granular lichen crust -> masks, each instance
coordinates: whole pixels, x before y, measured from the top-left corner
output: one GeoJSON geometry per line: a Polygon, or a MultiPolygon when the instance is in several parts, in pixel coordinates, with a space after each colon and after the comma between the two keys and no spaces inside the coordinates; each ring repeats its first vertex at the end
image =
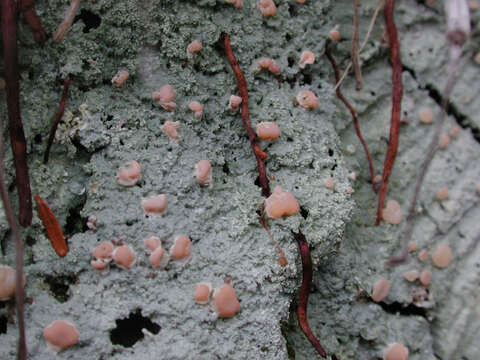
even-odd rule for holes
{"type": "MultiPolygon", "coordinates": [[[[381,358],[390,343],[403,343],[409,350],[410,360],[474,358],[478,352],[478,295],[478,185],[478,100],[473,95],[479,86],[474,82],[479,66],[473,61],[480,11],[472,13],[473,39],[466,47],[465,61],[451,100],[449,127],[460,124],[464,129],[433,162],[420,196],[419,216],[413,239],[419,245],[407,264],[392,269],[383,266],[397,247],[403,224],[373,227],[376,199],[370,187],[366,160],[352,126],[350,115],[335,98],[330,66],[322,55],[330,30],[338,29],[342,38],[331,46],[342,70],[351,56],[352,1],[276,0],[277,13],[263,18],[253,0],[238,8],[223,0],[182,1],[168,0],[83,0],[76,18],[61,44],[48,40],[43,48],[36,46],[28,26],[19,22],[22,118],[27,136],[32,189],[49,203],[67,237],[69,252],[64,259],[55,254],[37,215],[25,233],[27,343],[31,360],[49,358],[42,336],[43,327],[61,318],[73,322],[80,332],[79,343],[59,355],[76,359],[259,359],[316,358],[316,353],[295,323],[296,293],[300,283],[301,265],[292,232],[301,229],[310,244],[315,271],[308,316],[313,333],[319,337],[327,352],[343,360],[381,358]],[[252,127],[269,120],[279,125],[282,134],[274,143],[262,145],[269,156],[266,164],[272,190],[277,184],[294,195],[300,206],[300,214],[268,222],[272,234],[286,254],[288,266],[278,265],[278,253],[259,221],[261,197],[255,160],[238,112],[233,114],[228,107],[230,95],[238,95],[237,84],[218,38],[223,31],[230,35],[232,47],[247,80],[252,127]],[[208,306],[195,304],[193,294],[196,283],[207,282],[218,288],[228,280],[233,284],[241,309],[230,319],[216,319],[208,306]],[[136,264],[129,271],[110,264],[110,273],[101,275],[90,266],[92,248],[109,239],[130,246],[136,255],[136,264]],[[171,261],[165,269],[152,269],[143,240],[157,235],[167,252],[181,233],[192,239],[193,257],[187,262],[171,261]],[[127,348],[111,338],[122,330],[117,321],[133,315],[149,320],[157,329],[127,348]],[[52,148],[49,165],[41,163],[50,122],[57,108],[66,75],[72,78],[66,110],[52,148]],[[422,249],[432,253],[438,243],[447,243],[453,251],[452,263],[446,269],[434,269],[430,260],[421,263],[417,256],[422,249]],[[119,166],[134,159],[142,166],[142,180],[128,189],[117,184],[116,176],[119,166]],[[168,83],[175,89],[175,112],[166,111],[152,102],[152,93],[168,83]],[[161,216],[147,217],[141,206],[142,199],[165,193],[169,205],[161,216]],[[208,158],[212,165],[213,187],[198,187],[194,173],[197,162],[208,158]],[[312,90],[320,102],[311,112],[294,104],[294,97],[302,90],[312,90]],[[388,296],[377,304],[371,300],[372,288],[380,276],[392,282],[388,296]],[[407,282],[403,274],[410,270],[431,270],[432,278],[427,290],[419,281],[407,282]],[[259,59],[272,58],[280,65],[280,75],[258,70],[259,59]],[[171,141],[161,130],[166,121],[179,122],[179,140],[171,141]],[[110,80],[121,68],[131,75],[122,88],[113,87],[110,80]],[[300,70],[300,53],[308,49],[316,55],[316,62],[300,70]],[[191,58],[185,49],[194,40],[201,40],[203,49],[191,58]],[[192,100],[203,104],[203,116],[197,119],[188,107],[192,100]],[[440,202],[435,199],[436,190],[447,185],[450,198],[440,202]],[[86,226],[88,217],[96,217],[96,232],[86,226]],[[334,190],[325,188],[326,179],[333,179],[334,190]],[[347,178],[354,171],[356,180],[347,178]]],[[[399,154],[391,176],[388,199],[397,199],[406,215],[407,201],[432,128],[419,123],[418,110],[429,107],[438,115],[446,54],[441,3],[397,1],[395,15],[400,35],[405,87],[399,154]]],[[[357,110],[362,131],[372,153],[378,175],[385,155],[391,106],[391,69],[383,36],[381,11],[368,43],[360,55],[365,88],[357,93],[349,75],[343,83],[343,93],[357,110]]],[[[54,0],[35,4],[48,34],[55,32],[70,2],[66,0],[54,0]]],[[[0,308],[1,357],[14,358],[18,328],[7,321],[10,304],[0,308]]],[[[14,265],[14,248],[4,214],[0,210],[1,264],[14,265]]],[[[378,1],[366,0],[359,5],[361,42],[378,1]]],[[[15,182],[9,143],[6,148],[6,179],[11,186],[15,182]]],[[[6,104],[1,91],[0,111],[6,119],[6,104]]],[[[12,200],[17,203],[13,185],[12,200]]]]}

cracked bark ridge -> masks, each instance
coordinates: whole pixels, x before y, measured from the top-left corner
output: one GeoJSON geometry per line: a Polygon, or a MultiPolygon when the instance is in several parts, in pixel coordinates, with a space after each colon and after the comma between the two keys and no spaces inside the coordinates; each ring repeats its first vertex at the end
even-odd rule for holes
{"type": "Polygon", "coordinates": [[[389,143],[385,160],[382,181],[380,188],[379,194],[376,223],[377,227],[380,224],[390,176],[394,163],[398,149],[401,111],[401,104],[403,92],[402,79],[402,67],[400,55],[400,45],[394,19],[394,12],[395,0],[386,0],[384,7],[384,16],[387,29],[389,47],[391,52],[392,71],[392,81],[393,85],[392,98],[391,124],[390,128],[389,143]]]}
{"type": "MultiPolygon", "coordinates": [[[[377,191],[374,178],[375,176],[374,171],[373,164],[370,152],[366,143],[363,137],[360,129],[358,115],[353,107],[346,99],[343,95],[341,91],[339,86],[337,86],[335,91],[337,96],[345,105],[351,113],[356,134],[360,141],[365,152],[368,161],[371,181],[373,191],[376,193],[377,191]]],[[[334,72],[335,78],[335,82],[340,85],[340,76],[338,66],[330,51],[329,46],[330,42],[331,41],[327,40],[325,51],[325,54],[330,62],[332,66],[334,72]]]]}
{"type": "Polygon", "coordinates": [[[17,2],[13,0],[2,0],[1,4],[2,34],[3,42],[4,70],[7,94],[7,101],[9,125],[9,130],[16,173],[16,181],[19,200],[19,221],[21,225],[25,227],[30,225],[32,220],[32,203],[27,161],[26,142],[20,113],[19,94],[18,48],[17,47],[17,2]]]}
{"type": "Polygon", "coordinates": [[[308,300],[312,283],[313,273],[313,267],[309,248],[303,233],[299,229],[298,233],[292,233],[297,242],[302,262],[302,281],[299,295],[297,313],[298,321],[300,327],[307,338],[322,357],[326,358],[326,353],[320,343],[311,330],[307,318],[307,310],[308,300]]]}
{"type": "Polygon", "coordinates": [[[223,42],[226,56],[235,75],[239,92],[242,99],[241,108],[241,117],[257,162],[258,173],[263,196],[267,197],[271,195],[268,179],[266,173],[266,168],[264,160],[267,158],[267,154],[260,147],[257,136],[251,125],[248,106],[248,94],[246,80],[234,55],[230,42],[230,36],[223,32],[220,37],[223,42]]]}
{"type": "Polygon", "coordinates": [[[56,116],[52,124],[46,149],[44,155],[44,164],[48,164],[50,149],[53,143],[56,131],[59,123],[63,115],[68,93],[68,91],[71,81],[71,79],[67,77],[65,80],[64,85],[63,91],[56,116]]]}

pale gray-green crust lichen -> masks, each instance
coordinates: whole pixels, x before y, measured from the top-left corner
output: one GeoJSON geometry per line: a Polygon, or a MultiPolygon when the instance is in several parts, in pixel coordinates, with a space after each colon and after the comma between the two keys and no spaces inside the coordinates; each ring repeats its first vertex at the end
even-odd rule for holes
{"type": "MultiPolygon", "coordinates": [[[[60,317],[74,322],[80,333],[80,343],[62,354],[73,359],[199,359],[314,359],[316,354],[295,323],[295,295],[300,282],[301,266],[291,231],[302,230],[311,246],[315,266],[314,289],[309,306],[311,327],[329,353],[341,359],[365,359],[381,357],[388,343],[401,342],[410,348],[411,359],[434,359],[434,352],[445,359],[475,356],[474,334],[479,321],[457,321],[452,329],[448,324],[460,308],[447,289],[460,279],[457,291],[470,298],[464,318],[475,308],[474,285],[480,279],[473,254],[456,272],[434,270],[429,293],[420,306],[412,305],[412,292],[420,287],[402,279],[407,266],[385,270],[384,263],[396,246],[400,227],[372,227],[377,199],[369,188],[365,157],[352,129],[350,115],[334,97],[331,69],[321,54],[330,29],[339,24],[344,41],[335,44],[334,55],[340,60],[350,58],[351,1],[276,1],[278,12],[271,18],[262,18],[253,0],[237,10],[225,1],[98,0],[82,2],[78,17],[60,45],[49,40],[42,49],[35,45],[29,29],[20,22],[19,29],[22,116],[28,141],[32,190],[47,200],[69,238],[70,253],[62,260],[53,252],[38,216],[24,234],[29,240],[26,249],[27,295],[31,300],[26,307],[28,345],[32,360],[48,357],[41,329],[60,317]],[[235,54],[248,82],[251,122],[276,121],[283,135],[266,149],[272,189],[277,184],[296,195],[302,209],[302,214],[268,223],[274,236],[287,255],[288,267],[277,265],[278,254],[257,219],[261,198],[255,161],[239,116],[228,111],[229,95],[238,93],[236,81],[218,41],[221,31],[229,33],[235,54]],[[242,306],[236,317],[215,321],[209,308],[194,304],[193,286],[202,280],[220,286],[226,278],[231,278],[242,306]],[[184,233],[192,239],[194,256],[188,264],[171,263],[166,270],[152,272],[142,240],[153,235],[160,237],[168,250],[176,235],[184,233]],[[91,251],[102,240],[121,239],[137,253],[137,266],[128,271],[113,267],[108,275],[100,276],[90,267],[91,251]],[[161,328],[158,334],[126,347],[111,342],[110,335],[119,320],[138,310],[161,328]],[[57,108],[63,80],[68,75],[73,78],[66,111],[47,167],[41,163],[50,121],[57,108]],[[142,181],[133,188],[121,188],[114,177],[119,166],[133,159],[142,165],[142,181]],[[175,87],[177,108],[173,114],[153,105],[151,92],[168,83],[175,87]],[[147,219],[141,208],[141,199],[165,192],[169,203],[164,216],[147,219]],[[213,187],[200,188],[192,175],[196,162],[209,158],[213,167],[213,187]],[[392,281],[392,291],[383,304],[373,304],[368,297],[377,278],[384,275],[392,281]],[[314,90],[321,103],[313,112],[294,106],[293,97],[302,89],[314,90]],[[283,82],[266,72],[256,73],[255,60],[270,56],[281,65],[283,82]],[[180,140],[172,143],[160,130],[166,120],[181,121],[180,140]],[[318,61],[302,70],[297,66],[302,50],[314,51],[318,61]],[[122,89],[112,87],[110,80],[122,68],[131,75],[122,89]],[[202,40],[203,50],[192,59],[187,58],[186,47],[194,39],[202,40]],[[192,99],[204,104],[204,115],[199,121],[187,108],[192,99]],[[89,215],[97,216],[97,233],[84,226],[89,215]],[[345,191],[352,184],[357,206],[352,219],[353,200],[345,191]],[[335,192],[324,188],[324,181],[331,176],[335,181],[335,192]],[[51,284],[62,283],[67,291],[58,296],[51,284]],[[347,175],[353,170],[360,175],[353,185],[347,175]],[[398,310],[410,305],[421,310],[411,312],[398,310]],[[473,335],[455,338],[453,330],[473,335]],[[346,151],[353,144],[357,151],[346,151]]],[[[393,172],[389,196],[399,201],[404,209],[430,129],[419,125],[415,115],[419,106],[436,106],[423,87],[430,83],[441,89],[437,74],[445,65],[441,6],[431,9],[419,3],[398,1],[396,17],[402,41],[402,55],[411,72],[405,72],[405,117],[410,120],[401,135],[400,155],[393,172]],[[439,39],[414,42],[416,36],[426,36],[420,29],[426,29],[439,39]],[[435,53],[435,68],[428,69],[430,53],[427,42],[435,53]]],[[[467,254],[479,230],[474,219],[480,208],[473,192],[480,168],[471,164],[480,150],[467,129],[434,163],[424,188],[448,185],[453,197],[447,208],[434,201],[434,192],[422,192],[423,211],[415,235],[420,247],[431,249],[440,239],[448,239],[454,252],[467,254]]],[[[380,16],[370,42],[362,54],[365,88],[356,94],[350,77],[345,80],[345,93],[356,107],[379,174],[385,152],[390,110],[391,70],[382,38],[383,20],[380,16]]],[[[37,10],[48,33],[52,33],[61,21],[69,0],[37,1],[37,10]]],[[[16,347],[17,327],[7,322],[8,305],[0,309],[0,321],[7,329],[0,333],[1,352],[12,359],[16,347]]],[[[3,214],[0,223],[4,235],[1,264],[14,264],[14,249],[3,214]]],[[[370,0],[361,3],[361,40],[377,2],[370,0]]],[[[7,147],[6,162],[8,182],[13,185],[14,175],[11,152],[7,147]]],[[[6,104],[2,98],[0,111],[6,115],[6,104]]],[[[473,61],[465,70],[475,72],[473,61]]]]}

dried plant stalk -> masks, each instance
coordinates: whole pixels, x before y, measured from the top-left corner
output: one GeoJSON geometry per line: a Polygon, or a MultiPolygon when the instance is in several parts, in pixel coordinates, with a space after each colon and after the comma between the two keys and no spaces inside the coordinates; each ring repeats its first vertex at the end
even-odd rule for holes
{"type": "Polygon", "coordinates": [[[62,42],[64,38],[66,33],[70,27],[74,19],[80,5],[81,0],[72,0],[70,5],[65,14],[65,16],[62,22],[59,26],[55,32],[53,36],[54,41],[58,42],[62,42]]]}
{"type": "Polygon", "coordinates": [[[403,92],[402,79],[402,65],[400,57],[400,44],[394,18],[394,12],[395,0],[387,0],[385,3],[384,14],[387,30],[391,54],[392,68],[392,81],[393,85],[392,98],[391,125],[390,128],[389,145],[385,159],[382,181],[379,192],[379,197],[377,211],[376,225],[380,224],[382,217],[383,208],[388,188],[389,178],[392,171],[398,148],[400,126],[401,108],[401,104],[403,92]]]}
{"type": "MultiPolygon", "coordinates": [[[[17,21],[17,2],[14,0],[2,0],[1,4],[2,16],[2,31],[4,46],[5,68],[5,73],[7,85],[7,95],[9,118],[15,120],[10,122],[10,127],[15,129],[11,133],[12,147],[15,147],[14,141],[18,141],[17,135],[22,135],[23,141],[17,146],[23,147],[23,152],[26,170],[26,158],[25,139],[23,135],[23,127],[21,126],[19,102],[18,101],[18,74],[16,33],[17,21]],[[15,127],[19,125],[21,131],[15,127]]],[[[5,181],[3,124],[2,117],[0,117],[0,194],[7,219],[11,229],[12,234],[15,240],[16,256],[16,286],[15,291],[17,319],[19,334],[17,356],[17,360],[26,360],[27,352],[25,333],[24,306],[25,293],[23,286],[24,271],[23,270],[24,261],[23,257],[24,249],[19,226],[13,212],[11,204],[9,200],[5,181]]],[[[28,171],[26,171],[26,178],[29,192],[28,171]]],[[[16,167],[19,161],[15,159],[16,167]]],[[[14,150],[14,155],[18,155],[14,150]]],[[[19,175],[17,172],[17,180],[19,175]]]]}
{"type": "Polygon", "coordinates": [[[359,2],[358,0],[354,0],[353,3],[354,10],[353,23],[354,30],[353,31],[352,48],[352,52],[351,59],[354,69],[355,76],[356,82],[356,91],[361,90],[363,86],[363,82],[360,64],[359,61],[359,52],[358,48],[359,42],[359,27],[358,10],[359,2]]]}

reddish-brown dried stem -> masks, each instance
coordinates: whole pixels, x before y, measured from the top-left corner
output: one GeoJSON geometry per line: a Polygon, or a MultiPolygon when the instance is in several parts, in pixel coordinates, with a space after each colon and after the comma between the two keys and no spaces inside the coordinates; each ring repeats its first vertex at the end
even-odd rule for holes
{"type": "MultiPolygon", "coordinates": [[[[359,52],[358,48],[359,44],[359,35],[358,4],[358,0],[353,0],[354,13],[353,20],[353,24],[354,30],[353,28],[352,51],[352,55],[351,55],[356,81],[356,91],[361,90],[363,86],[363,83],[361,69],[359,62],[359,52]]],[[[337,82],[340,80],[338,78],[337,82]]]]}
{"type": "Polygon", "coordinates": [[[392,81],[393,85],[392,98],[391,125],[390,130],[389,143],[385,160],[382,181],[380,188],[377,212],[376,225],[380,224],[390,176],[393,167],[397,152],[399,140],[401,109],[401,103],[403,90],[402,81],[402,66],[400,56],[400,46],[397,31],[394,20],[394,10],[395,0],[386,0],[384,8],[384,14],[391,54],[392,70],[392,81]]]}
{"type": "Polygon", "coordinates": [[[68,248],[60,226],[55,216],[51,210],[46,203],[39,195],[35,194],[34,196],[36,201],[38,214],[43,223],[46,230],[52,246],[56,253],[61,257],[66,256],[68,252],[68,248]]]}
{"type": "Polygon", "coordinates": [[[61,98],[56,116],[52,124],[46,149],[44,155],[44,164],[48,163],[50,149],[53,143],[58,125],[63,115],[66,103],[68,92],[69,86],[71,82],[71,79],[67,77],[65,80],[64,85],[63,92],[61,98]]]}
{"type": "Polygon", "coordinates": [[[19,92],[18,49],[17,48],[17,2],[13,0],[2,0],[2,5],[1,10],[3,46],[4,64],[4,70],[6,85],[10,140],[13,153],[16,173],[16,181],[19,200],[19,221],[22,226],[30,226],[32,218],[32,203],[27,161],[26,145],[26,141],[20,115],[19,92]]]}
{"type": "Polygon", "coordinates": [[[21,0],[20,5],[20,9],[22,13],[24,21],[28,24],[31,30],[33,31],[36,42],[40,44],[43,44],[47,38],[39,17],[36,12],[35,7],[35,0],[21,0]]]}
{"type": "MultiPolygon", "coordinates": [[[[23,241],[21,237],[20,230],[9,199],[5,181],[4,154],[3,118],[0,116],[0,196],[2,200],[4,211],[11,229],[12,234],[15,240],[16,256],[16,282],[15,287],[16,308],[19,333],[17,355],[17,360],[25,360],[27,356],[27,352],[25,332],[24,307],[25,294],[23,284],[24,272],[23,268],[24,262],[23,253],[24,255],[23,241]]],[[[18,121],[19,119],[18,90],[18,80],[8,72],[17,69],[16,62],[17,49],[16,46],[16,2],[13,0],[1,0],[2,22],[2,28],[4,47],[4,56],[6,59],[9,55],[13,58],[5,61],[5,75],[9,82],[10,86],[7,90],[7,99],[8,103],[9,117],[17,111],[18,121]],[[10,43],[9,36],[13,36],[13,42],[10,43]]],[[[18,77],[18,72],[13,73],[18,77]]]]}
{"type": "Polygon", "coordinates": [[[16,308],[18,324],[19,334],[17,356],[17,360],[25,360],[27,353],[25,333],[24,310],[24,304],[25,294],[23,286],[24,271],[23,270],[23,255],[24,251],[23,246],[23,241],[21,237],[19,225],[17,223],[8,195],[5,179],[4,157],[3,150],[4,146],[3,127],[3,122],[0,116],[0,195],[5,213],[16,245],[16,275],[15,288],[16,308]]]}
{"type": "Polygon", "coordinates": [[[241,108],[241,115],[244,126],[251,144],[251,146],[256,158],[259,175],[259,179],[262,190],[262,195],[266,197],[270,196],[270,191],[269,184],[266,172],[266,168],[264,160],[267,158],[267,154],[260,147],[257,136],[251,125],[248,106],[248,94],[246,80],[233,53],[230,43],[230,37],[223,32],[220,37],[224,44],[225,52],[228,60],[231,66],[237,80],[237,84],[240,95],[242,99],[241,108]]]}
{"type": "MultiPolygon", "coordinates": [[[[374,179],[375,178],[373,164],[370,152],[366,143],[362,135],[359,124],[358,115],[353,107],[346,99],[343,95],[341,91],[339,85],[336,89],[336,95],[344,104],[349,110],[352,116],[354,127],[357,135],[363,147],[368,161],[371,180],[372,188],[374,192],[378,192],[377,191],[374,179]]],[[[330,62],[334,71],[335,78],[335,82],[339,84],[340,76],[338,66],[330,51],[329,46],[329,42],[327,42],[325,50],[325,54],[330,62]]]]}
{"type": "Polygon", "coordinates": [[[302,262],[302,282],[298,302],[297,314],[299,325],[305,335],[321,356],[325,358],[326,357],[326,353],[322,346],[309,327],[307,316],[307,308],[309,295],[312,282],[313,272],[312,262],[308,245],[305,237],[299,229],[298,233],[293,233],[294,237],[297,241],[302,262]]]}

